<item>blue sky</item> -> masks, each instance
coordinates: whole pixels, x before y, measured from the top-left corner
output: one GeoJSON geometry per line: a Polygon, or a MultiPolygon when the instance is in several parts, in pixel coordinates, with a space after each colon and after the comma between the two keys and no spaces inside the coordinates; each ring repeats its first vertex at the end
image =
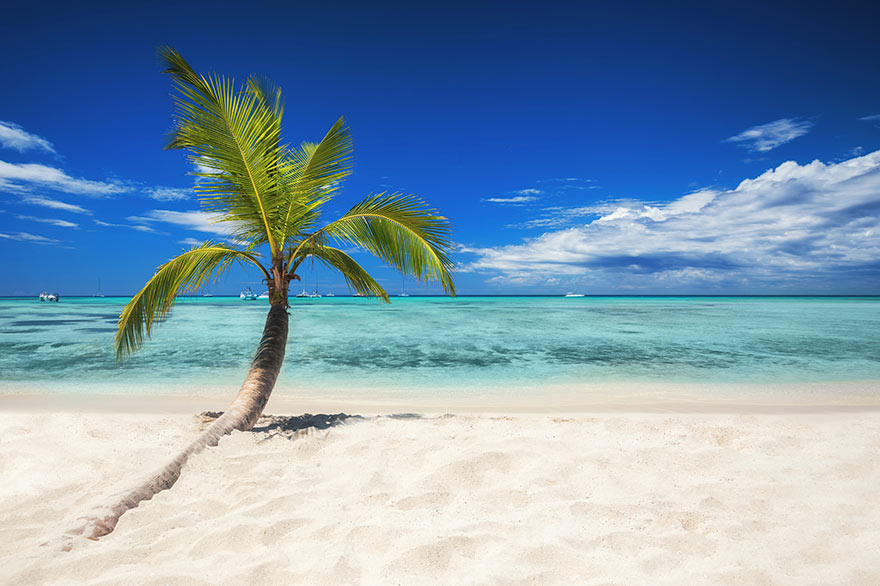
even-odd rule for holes
{"type": "MultiPolygon", "coordinates": [[[[161,150],[172,112],[170,81],[160,74],[154,49],[163,42],[175,46],[199,71],[215,71],[243,80],[251,73],[265,74],[285,88],[287,137],[292,142],[319,139],[340,115],[346,116],[355,140],[355,170],[331,211],[341,212],[370,193],[387,190],[419,193],[453,221],[459,293],[758,293],[880,293],[880,99],[878,11],[871,3],[629,3],[615,7],[582,2],[308,3],[190,3],[186,6],[44,3],[5,7],[0,33],[4,90],[0,95],[0,248],[4,265],[0,295],[35,295],[44,288],[70,295],[94,293],[99,280],[106,294],[133,294],[161,263],[196,241],[221,237],[199,212],[184,154],[161,150]]],[[[257,276],[236,270],[212,289],[217,295],[260,286],[257,276]]],[[[360,258],[394,294],[403,286],[399,276],[365,257],[360,258]]],[[[323,290],[345,291],[342,279],[322,270],[305,278],[323,290]]],[[[407,283],[409,293],[436,293],[437,287],[407,283]]]]}

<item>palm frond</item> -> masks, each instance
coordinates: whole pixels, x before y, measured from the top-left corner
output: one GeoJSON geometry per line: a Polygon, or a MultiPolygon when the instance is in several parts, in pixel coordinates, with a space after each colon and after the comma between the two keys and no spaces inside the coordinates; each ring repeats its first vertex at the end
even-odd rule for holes
{"type": "Polygon", "coordinates": [[[446,292],[454,296],[455,288],[452,277],[453,264],[447,252],[452,246],[448,221],[416,196],[397,193],[387,194],[382,193],[368,197],[341,217],[308,237],[291,256],[296,259],[299,250],[314,243],[320,244],[326,238],[364,248],[405,275],[413,276],[420,280],[439,281],[446,292]]]}
{"type": "Polygon", "coordinates": [[[322,205],[331,198],[338,189],[341,182],[351,173],[352,143],[350,132],[345,125],[344,118],[340,118],[330,129],[319,143],[302,143],[299,149],[289,149],[294,171],[286,179],[284,186],[287,202],[279,211],[278,221],[280,230],[287,240],[299,240],[308,230],[313,230],[319,216],[322,205]]]}
{"type": "Polygon", "coordinates": [[[268,109],[272,110],[275,115],[280,119],[282,118],[284,109],[284,103],[280,86],[263,76],[252,75],[247,81],[248,91],[254,95],[263,102],[268,109]]]}
{"type": "Polygon", "coordinates": [[[388,304],[390,301],[387,293],[371,275],[343,250],[326,246],[308,246],[301,251],[301,255],[295,265],[311,256],[331,268],[339,271],[345,279],[350,288],[363,296],[376,296],[388,304]]]}
{"type": "Polygon", "coordinates": [[[254,264],[268,276],[265,270],[253,254],[208,241],[182,254],[160,266],[154,275],[138,293],[133,296],[120,315],[115,341],[117,360],[132,353],[143,344],[145,338],[150,336],[154,323],[166,315],[180,293],[195,290],[211,280],[215,279],[236,262],[254,264]]]}
{"type": "Polygon", "coordinates": [[[293,166],[280,139],[281,120],[280,93],[273,97],[265,95],[257,82],[253,82],[251,91],[237,91],[234,81],[223,77],[198,75],[174,48],[162,47],[159,52],[167,73],[171,76],[178,91],[175,99],[177,112],[175,128],[167,148],[188,150],[192,162],[203,170],[195,174],[202,178],[195,187],[206,211],[223,213],[225,220],[237,221],[243,227],[236,237],[268,243],[274,254],[280,251],[279,233],[271,219],[276,213],[276,208],[284,202],[278,178],[291,172],[293,166]]]}

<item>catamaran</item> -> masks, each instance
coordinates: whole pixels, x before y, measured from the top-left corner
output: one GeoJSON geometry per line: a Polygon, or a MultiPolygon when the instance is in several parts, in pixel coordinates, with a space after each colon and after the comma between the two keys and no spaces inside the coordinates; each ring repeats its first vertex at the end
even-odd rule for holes
{"type": "Polygon", "coordinates": [[[240,300],[256,300],[258,297],[256,293],[254,293],[249,287],[240,293],[240,300]]]}

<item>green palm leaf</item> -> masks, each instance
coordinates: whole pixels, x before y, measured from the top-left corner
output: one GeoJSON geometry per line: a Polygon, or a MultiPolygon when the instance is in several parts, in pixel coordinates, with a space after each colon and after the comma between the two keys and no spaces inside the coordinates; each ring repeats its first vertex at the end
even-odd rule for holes
{"type": "Polygon", "coordinates": [[[341,183],[351,172],[352,142],[349,129],[345,125],[344,118],[340,118],[331,128],[319,143],[303,143],[300,148],[290,150],[293,172],[286,178],[284,187],[288,201],[280,210],[278,220],[280,232],[288,239],[301,239],[304,233],[313,228],[320,214],[320,207],[333,196],[341,183]]]}
{"type": "Polygon", "coordinates": [[[391,303],[387,293],[372,276],[345,252],[336,248],[325,246],[308,246],[301,251],[301,256],[294,264],[291,270],[295,270],[302,261],[309,257],[315,258],[327,266],[340,272],[349,286],[363,296],[375,296],[387,303],[391,303]]]}
{"type": "Polygon", "coordinates": [[[149,337],[155,321],[165,316],[173,305],[178,294],[189,291],[196,290],[211,279],[215,279],[236,262],[248,263],[258,266],[268,278],[268,274],[253,254],[209,241],[184,253],[160,266],[154,275],[138,293],[130,300],[121,313],[115,338],[115,351],[118,359],[132,353],[143,344],[145,337],[149,337]]]}
{"type": "Polygon", "coordinates": [[[381,193],[369,197],[355,206],[341,217],[308,237],[291,257],[297,258],[299,249],[312,245],[321,245],[326,238],[364,248],[405,275],[415,276],[418,280],[440,281],[445,292],[454,295],[455,289],[452,277],[452,262],[446,252],[452,246],[449,225],[446,219],[415,196],[396,193],[389,194],[381,193]]]}
{"type": "Polygon", "coordinates": [[[172,76],[178,91],[175,101],[177,108],[176,125],[168,145],[172,149],[188,149],[191,161],[204,171],[195,174],[203,178],[196,184],[196,191],[202,198],[205,211],[218,212],[224,216],[224,221],[237,221],[241,226],[237,238],[269,244],[273,256],[280,253],[279,228],[271,222],[278,206],[285,202],[279,178],[292,172],[293,163],[286,154],[286,146],[280,142],[281,110],[278,100],[271,100],[253,84],[251,91],[236,91],[235,82],[224,77],[199,76],[175,50],[164,46],[160,51],[160,57],[165,65],[165,72],[172,76]]]}

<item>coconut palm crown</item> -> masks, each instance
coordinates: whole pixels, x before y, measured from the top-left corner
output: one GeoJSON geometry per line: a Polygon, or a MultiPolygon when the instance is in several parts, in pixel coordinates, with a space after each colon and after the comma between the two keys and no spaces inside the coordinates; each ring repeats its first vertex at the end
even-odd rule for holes
{"type": "Polygon", "coordinates": [[[197,171],[196,193],[204,209],[229,226],[233,245],[208,241],[165,263],[127,305],[121,315],[115,340],[117,359],[139,349],[157,321],[170,310],[178,294],[196,290],[237,263],[251,266],[260,272],[268,287],[270,304],[287,307],[289,281],[300,279],[296,272],[305,259],[314,259],[340,272],[350,287],[359,293],[389,302],[386,291],[343,249],[353,247],[364,249],[409,277],[441,283],[444,291],[454,295],[449,222],[416,196],[397,193],[371,194],[339,218],[321,225],[322,212],[351,170],[352,140],[341,117],[318,143],[302,143],[298,148],[284,143],[281,133],[284,108],[280,89],[264,79],[251,76],[244,87],[237,88],[234,81],[221,76],[199,76],[176,50],[163,46],[159,51],[161,61],[176,86],[176,122],[166,149],[185,149],[197,171]],[[257,250],[267,250],[265,262],[257,250]]]}

